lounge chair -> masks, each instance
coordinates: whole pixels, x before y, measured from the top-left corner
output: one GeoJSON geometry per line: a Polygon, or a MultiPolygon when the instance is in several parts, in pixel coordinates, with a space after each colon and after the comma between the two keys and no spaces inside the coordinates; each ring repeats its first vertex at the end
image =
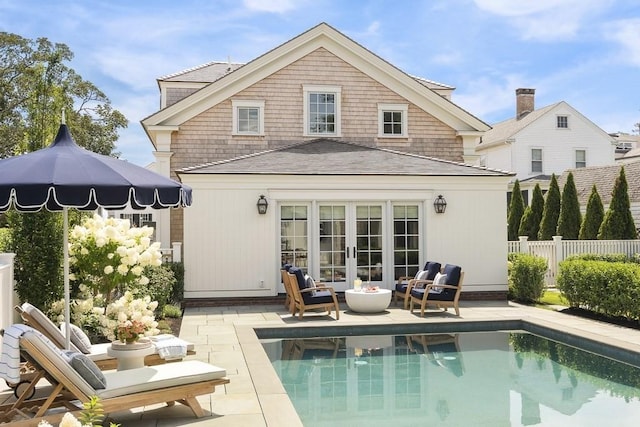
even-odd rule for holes
{"type": "MultiPolygon", "coordinates": [[[[20,315],[24,323],[39,331],[61,349],[66,349],[66,341],[65,337],[61,331],[41,310],[29,303],[25,303],[21,306],[16,306],[15,309],[20,315]]],[[[116,369],[117,365],[117,360],[106,353],[111,343],[90,344],[84,348],[80,348],[71,342],[71,350],[84,353],[103,370],[116,369]]],[[[145,365],[154,365],[168,362],[156,352],[145,357],[145,365]]],[[[193,343],[187,343],[187,355],[191,355],[195,354],[193,343]]],[[[180,360],[178,359],[172,359],[171,361],[180,360]]]]}
{"type": "Polygon", "coordinates": [[[446,264],[441,275],[434,278],[433,282],[428,284],[423,288],[412,287],[410,295],[410,311],[413,312],[414,304],[419,305],[421,310],[421,317],[424,317],[424,312],[427,305],[434,305],[439,308],[444,308],[444,312],[449,307],[454,307],[457,316],[460,316],[458,303],[461,291],[464,274],[460,267],[456,265],[446,264]]]}
{"type": "Polygon", "coordinates": [[[427,284],[432,282],[436,275],[441,269],[441,263],[427,261],[424,268],[416,273],[415,277],[405,276],[398,278],[395,288],[394,297],[394,301],[403,300],[403,308],[408,310],[411,290],[416,284],[427,284]],[[417,282],[419,280],[422,282],[417,282]]]}
{"type": "Polygon", "coordinates": [[[291,267],[288,272],[294,301],[294,308],[293,315],[297,310],[300,320],[306,310],[321,308],[327,310],[330,314],[333,309],[336,314],[336,320],[339,320],[339,306],[336,294],[333,288],[317,282],[315,287],[308,287],[307,282],[301,269],[297,267],[291,267]]]}
{"type": "MultiPolygon", "coordinates": [[[[101,372],[89,359],[78,353],[72,355],[66,354],[40,332],[30,327],[22,327],[18,332],[20,352],[27,361],[37,367],[43,378],[47,379],[52,386],[51,392],[45,399],[31,400],[18,399],[15,403],[0,405],[0,421],[31,418],[27,421],[31,425],[37,425],[35,418],[51,415],[51,408],[63,406],[70,412],[81,411],[83,403],[88,402],[93,395],[98,397],[106,415],[115,412],[165,402],[169,405],[178,402],[188,406],[196,417],[203,417],[204,411],[198,402],[197,396],[213,393],[216,386],[229,383],[225,370],[201,361],[193,360],[137,368],[124,371],[113,371],[101,372]],[[74,361],[77,357],[82,361],[80,368],[74,361]],[[96,384],[96,379],[102,384],[96,384]]],[[[25,394],[31,391],[26,389],[25,394]]]]}

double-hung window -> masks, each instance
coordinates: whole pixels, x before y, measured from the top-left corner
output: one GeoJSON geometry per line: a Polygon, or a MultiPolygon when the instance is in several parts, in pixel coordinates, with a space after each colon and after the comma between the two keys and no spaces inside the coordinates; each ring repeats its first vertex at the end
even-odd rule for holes
{"type": "Polygon", "coordinates": [[[303,89],[304,91],[304,135],[309,136],[341,136],[341,88],[332,86],[323,86],[305,85],[303,89]]]}
{"type": "Polygon", "coordinates": [[[378,120],[379,126],[378,137],[407,137],[407,124],[408,104],[378,104],[378,120]]]}
{"type": "Polygon", "coordinates": [[[540,148],[534,148],[532,149],[531,150],[531,172],[534,173],[541,173],[543,172],[543,168],[542,149],[540,148]]]}
{"type": "Polygon", "coordinates": [[[256,100],[232,100],[233,118],[233,127],[232,131],[234,135],[264,135],[264,108],[265,102],[256,100]]]}
{"type": "Polygon", "coordinates": [[[557,118],[557,128],[560,129],[568,129],[568,116],[564,115],[558,115],[557,118]]]}
{"type": "Polygon", "coordinates": [[[582,168],[586,167],[586,150],[582,149],[578,149],[576,150],[575,151],[575,168],[582,168]]]}

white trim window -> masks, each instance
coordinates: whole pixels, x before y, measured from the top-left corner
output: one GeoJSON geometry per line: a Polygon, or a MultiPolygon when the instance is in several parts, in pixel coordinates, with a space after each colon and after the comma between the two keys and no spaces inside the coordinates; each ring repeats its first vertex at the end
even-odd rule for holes
{"type": "Polygon", "coordinates": [[[584,168],[587,166],[586,155],[586,150],[584,149],[576,149],[575,152],[575,168],[584,168]]]}
{"type": "Polygon", "coordinates": [[[333,86],[326,86],[304,85],[303,89],[304,93],[304,129],[303,134],[306,136],[316,136],[320,135],[341,136],[341,87],[333,86]]]}
{"type": "Polygon", "coordinates": [[[407,137],[407,128],[408,104],[378,104],[378,137],[407,137]]]}
{"type": "Polygon", "coordinates": [[[531,173],[543,173],[543,155],[542,148],[531,148],[531,173]]]}
{"type": "Polygon", "coordinates": [[[264,135],[264,110],[265,102],[258,100],[232,100],[233,120],[233,127],[232,131],[233,135],[264,135]]]}
{"type": "Polygon", "coordinates": [[[569,128],[568,121],[568,116],[566,115],[558,115],[557,118],[557,128],[560,129],[567,129],[569,128]]]}

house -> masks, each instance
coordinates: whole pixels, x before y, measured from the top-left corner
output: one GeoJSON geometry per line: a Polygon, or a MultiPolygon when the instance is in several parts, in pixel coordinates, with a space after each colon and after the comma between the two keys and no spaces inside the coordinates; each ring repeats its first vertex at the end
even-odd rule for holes
{"type": "Polygon", "coordinates": [[[519,88],[516,92],[516,114],[514,118],[492,125],[492,129],[486,132],[476,148],[480,165],[493,168],[516,172],[515,178],[519,180],[526,204],[531,198],[533,189],[537,183],[546,192],[552,174],[558,176],[568,169],[592,166],[614,165],[615,142],[612,137],[564,101],[558,102],[539,109],[535,109],[535,89],[519,88]]]}
{"type": "Polygon", "coordinates": [[[567,179],[569,172],[573,173],[574,180],[579,201],[583,215],[586,210],[587,204],[594,184],[595,184],[603,204],[606,211],[610,205],[614,186],[616,181],[619,176],[621,167],[624,167],[626,180],[628,185],[628,192],[630,205],[630,209],[636,225],[636,229],[640,230],[640,184],[640,161],[636,160],[628,163],[596,167],[591,167],[567,170],[558,178],[558,182],[561,192],[567,179]]]}
{"type": "Polygon", "coordinates": [[[253,297],[272,296],[285,291],[280,281],[280,267],[288,261],[305,268],[312,276],[344,292],[356,278],[390,289],[397,277],[413,273],[429,259],[461,265],[466,273],[462,298],[507,296],[506,258],[507,254],[504,199],[511,173],[469,165],[475,161],[475,145],[490,126],[451,102],[453,87],[407,74],[323,22],[244,65],[216,61],[159,79],[162,109],[141,121],[153,144],[160,173],[177,178],[193,188],[193,206],[171,212],[171,240],[184,242],[185,298],[253,297]],[[446,204],[444,213],[436,213],[435,201],[446,204]]]}
{"type": "Polygon", "coordinates": [[[636,135],[620,132],[610,134],[614,139],[616,145],[615,152],[615,158],[617,163],[627,163],[637,161],[640,156],[640,135],[636,135]]]}

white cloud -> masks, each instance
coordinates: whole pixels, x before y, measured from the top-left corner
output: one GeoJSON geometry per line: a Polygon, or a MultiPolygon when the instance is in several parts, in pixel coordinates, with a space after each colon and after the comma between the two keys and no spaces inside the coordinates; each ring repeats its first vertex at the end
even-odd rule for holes
{"type": "Polygon", "coordinates": [[[293,10],[300,6],[304,2],[293,0],[244,0],[243,2],[245,7],[251,10],[261,12],[277,13],[282,14],[293,10]]]}
{"type": "Polygon", "coordinates": [[[504,0],[474,0],[477,7],[486,12],[508,19],[507,23],[513,26],[524,40],[536,40],[548,42],[559,40],[566,40],[575,38],[591,17],[610,6],[613,0],[564,0],[560,3],[556,0],[520,1],[504,0]]]}
{"type": "Polygon", "coordinates": [[[505,120],[515,116],[515,89],[522,87],[536,87],[531,85],[531,82],[525,83],[526,77],[519,75],[505,75],[503,76],[489,76],[465,82],[465,88],[459,88],[454,92],[452,101],[481,119],[490,124],[505,120]]]}
{"type": "Polygon", "coordinates": [[[605,27],[605,36],[609,39],[619,43],[621,49],[618,55],[621,62],[625,63],[629,63],[635,66],[640,66],[640,18],[622,20],[611,22],[605,27]]]}

